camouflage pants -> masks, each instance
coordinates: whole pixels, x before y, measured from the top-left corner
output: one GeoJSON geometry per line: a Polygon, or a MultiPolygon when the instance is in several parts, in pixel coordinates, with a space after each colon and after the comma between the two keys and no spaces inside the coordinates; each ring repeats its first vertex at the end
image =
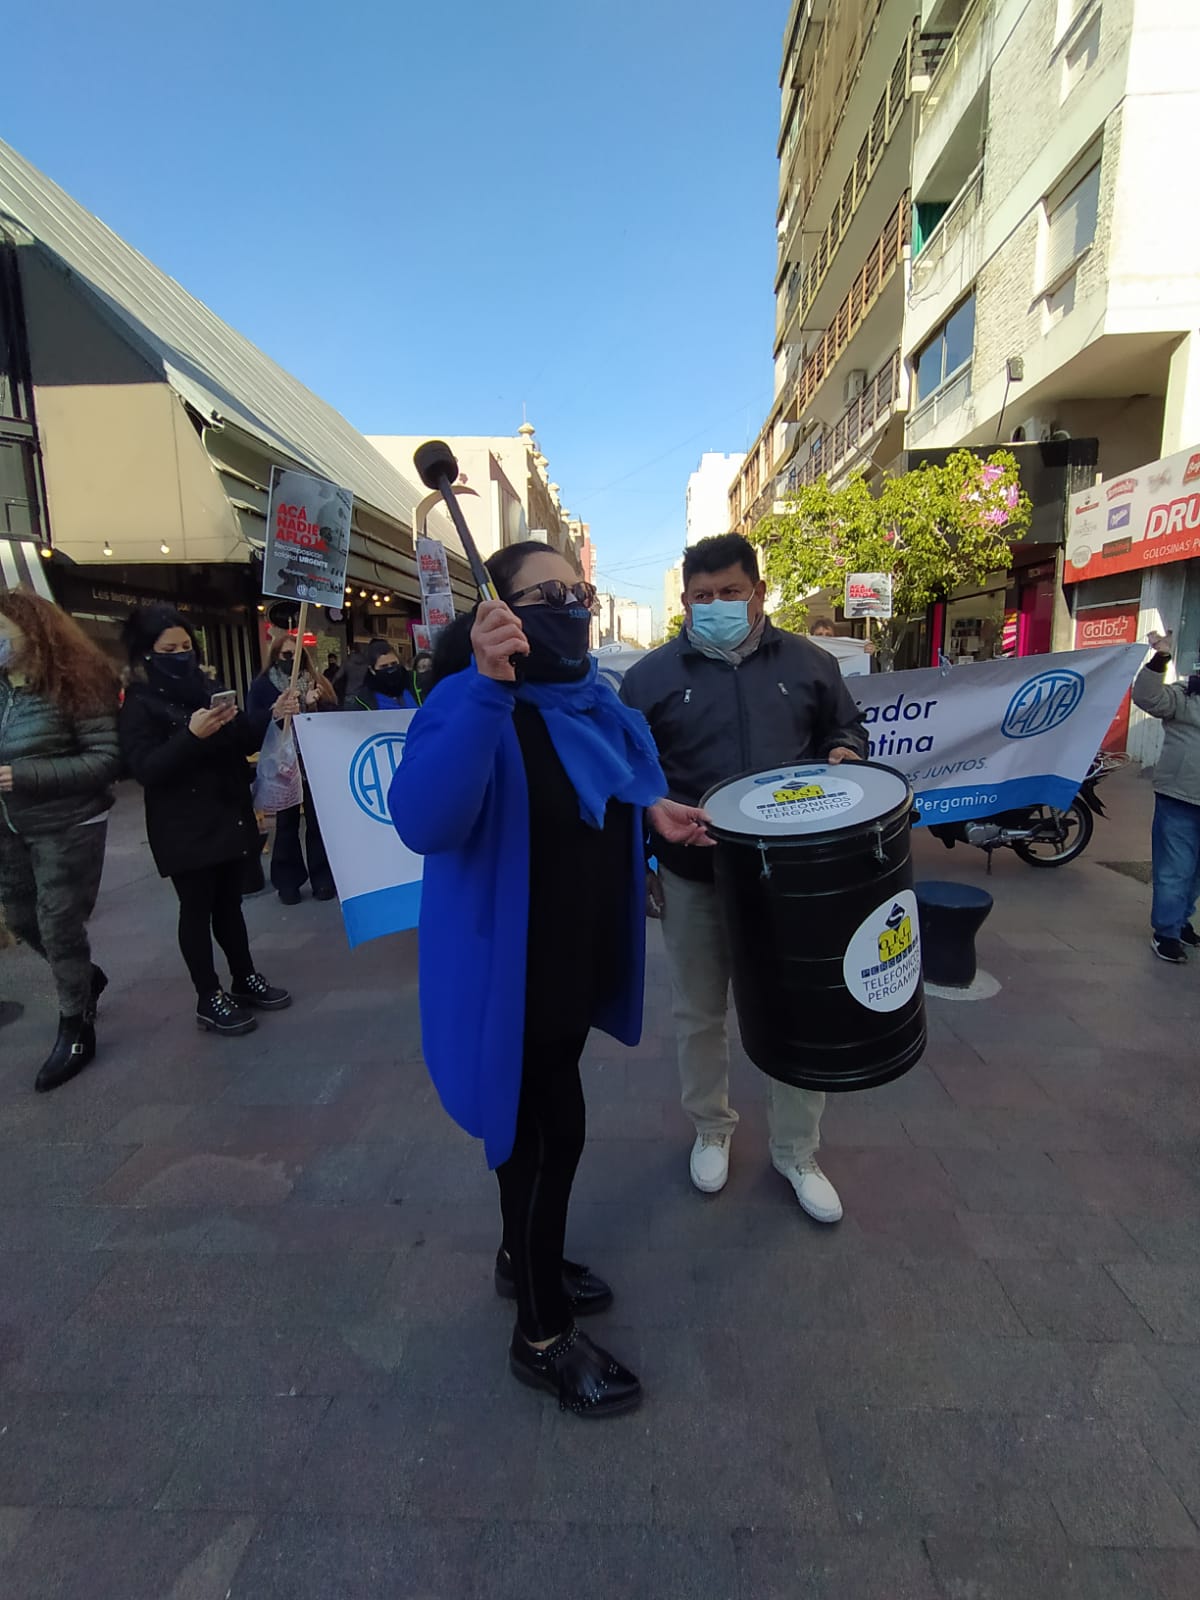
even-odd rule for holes
{"type": "Polygon", "coordinates": [[[83,1015],[90,999],[92,964],[86,925],[96,903],[104,862],[107,822],[103,821],[42,837],[26,838],[6,831],[0,832],[0,901],[9,930],[47,960],[57,988],[61,1015],[83,1015]]]}

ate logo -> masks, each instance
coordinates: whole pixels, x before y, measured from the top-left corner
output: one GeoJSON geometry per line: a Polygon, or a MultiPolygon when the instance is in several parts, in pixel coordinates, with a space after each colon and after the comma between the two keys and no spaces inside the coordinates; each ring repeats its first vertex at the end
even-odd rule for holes
{"type": "Polygon", "coordinates": [[[392,779],[402,759],[406,735],[402,732],[386,732],[374,735],[358,747],[351,760],[348,776],[351,793],[358,807],[375,821],[390,826],[392,821],[388,808],[387,799],[392,779]]]}

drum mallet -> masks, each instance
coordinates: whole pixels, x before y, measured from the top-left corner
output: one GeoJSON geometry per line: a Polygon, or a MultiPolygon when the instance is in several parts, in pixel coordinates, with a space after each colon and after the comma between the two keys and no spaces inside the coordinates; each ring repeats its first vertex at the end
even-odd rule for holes
{"type": "Polygon", "coordinates": [[[432,440],[423,444],[415,451],[413,459],[418,475],[425,486],[440,493],[462,543],[468,564],[482,600],[497,600],[499,595],[474,542],[454,489],[459,473],[458,463],[449,446],[441,440],[432,440]]]}

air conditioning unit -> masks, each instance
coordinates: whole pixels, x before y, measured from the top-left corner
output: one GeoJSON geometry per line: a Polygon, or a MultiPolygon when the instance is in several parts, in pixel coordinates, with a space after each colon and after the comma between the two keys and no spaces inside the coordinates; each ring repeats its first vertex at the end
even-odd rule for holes
{"type": "Polygon", "coordinates": [[[1030,415],[1014,428],[1011,437],[1011,442],[1045,442],[1049,440],[1054,430],[1053,419],[1043,415],[1030,415]]]}
{"type": "Polygon", "coordinates": [[[847,374],[843,389],[843,402],[848,405],[860,396],[866,386],[867,376],[865,369],[854,369],[847,374]]]}

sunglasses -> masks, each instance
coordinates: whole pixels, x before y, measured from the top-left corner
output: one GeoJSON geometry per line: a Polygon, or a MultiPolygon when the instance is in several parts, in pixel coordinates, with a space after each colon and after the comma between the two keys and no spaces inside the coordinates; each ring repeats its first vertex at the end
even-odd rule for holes
{"type": "Polygon", "coordinates": [[[560,580],[547,580],[521,590],[508,597],[508,604],[513,607],[529,600],[535,595],[546,605],[555,609],[561,609],[574,602],[590,610],[596,609],[597,590],[594,585],[582,581],[569,586],[560,580]]]}

